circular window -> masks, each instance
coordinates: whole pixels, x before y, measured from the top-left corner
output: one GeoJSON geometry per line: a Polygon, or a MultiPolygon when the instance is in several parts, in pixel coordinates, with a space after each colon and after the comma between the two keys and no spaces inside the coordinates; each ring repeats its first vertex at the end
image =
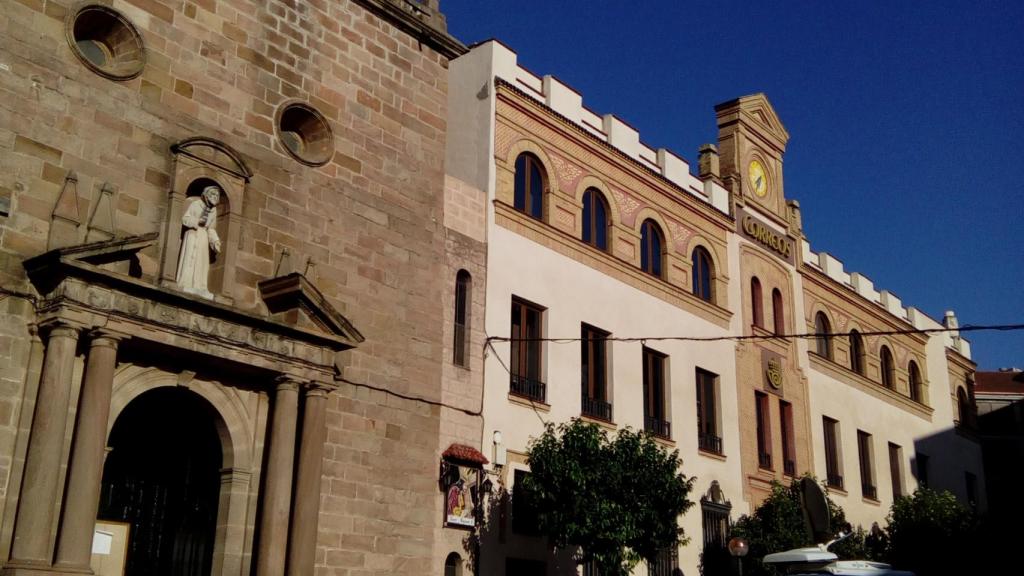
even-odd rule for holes
{"type": "Polygon", "coordinates": [[[326,119],[315,109],[304,103],[292,103],[284,106],[281,110],[278,117],[278,136],[287,152],[297,160],[307,165],[318,166],[325,164],[331,159],[334,151],[334,144],[332,131],[326,119]]]}
{"type": "Polygon", "coordinates": [[[128,20],[121,14],[105,6],[95,5],[87,5],[69,13],[66,23],[66,35],[73,52],[82,63],[98,74],[112,80],[126,80],[136,77],[142,72],[145,62],[145,52],[141,36],[128,20]]]}

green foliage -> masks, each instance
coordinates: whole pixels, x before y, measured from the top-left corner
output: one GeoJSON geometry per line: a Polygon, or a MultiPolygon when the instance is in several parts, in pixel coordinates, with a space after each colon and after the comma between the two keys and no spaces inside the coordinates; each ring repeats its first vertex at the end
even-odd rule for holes
{"type": "MultiPolygon", "coordinates": [[[[752,514],[742,516],[733,527],[732,536],[740,536],[748,540],[749,552],[744,561],[744,574],[750,576],[774,576],[779,574],[775,569],[762,563],[763,557],[768,554],[813,545],[813,540],[805,525],[799,480],[795,480],[788,486],[773,481],[771,494],[752,514]]],[[[829,549],[841,558],[867,558],[865,542],[867,534],[859,528],[848,538],[829,549]]],[[[851,530],[841,507],[827,497],[833,532],[851,530]]]]}
{"type": "Polygon", "coordinates": [[[969,551],[975,549],[978,524],[973,514],[969,511],[948,491],[938,492],[925,488],[919,488],[913,495],[899,498],[893,503],[888,518],[886,560],[896,568],[913,571],[919,576],[967,573],[972,573],[979,559],[969,551]]]}
{"type": "Polygon", "coordinates": [[[532,472],[515,490],[522,490],[522,500],[535,510],[538,530],[548,536],[556,547],[582,550],[581,562],[596,561],[603,576],[626,576],[641,558],[653,558],[661,548],[687,542],[678,524],[678,517],[694,505],[687,497],[694,481],[679,472],[681,462],[677,451],[668,452],[647,434],[624,429],[611,439],[598,425],[574,419],[556,427],[549,424],[543,435],[531,442],[527,461],[532,472]]]}

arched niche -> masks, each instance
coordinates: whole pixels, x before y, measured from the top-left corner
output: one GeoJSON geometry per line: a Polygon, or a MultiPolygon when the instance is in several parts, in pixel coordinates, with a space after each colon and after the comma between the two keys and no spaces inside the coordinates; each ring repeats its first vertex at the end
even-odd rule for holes
{"type": "Polygon", "coordinates": [[[168,200],[167,219],[162,241],[161,285],[174,287],[179,254],[182,242],[182,217],[192,197],[198,195],[207,184],[214,183],[222,190],[220,203],[217,208],[218,220],[216,228],[222,243],[221,252],[211,264],[208,288],[219,302],[231,303],[234,299],[234,274],[240,233],[245,187],[253,175],[237,152],[219,140],[203,137],[192,137],[170,146],[174,157],[174,176],[168,200]]]}

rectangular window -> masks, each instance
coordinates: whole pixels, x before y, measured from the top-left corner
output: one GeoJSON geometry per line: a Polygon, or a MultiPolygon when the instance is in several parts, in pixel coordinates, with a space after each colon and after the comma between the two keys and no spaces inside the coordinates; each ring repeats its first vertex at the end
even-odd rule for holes
{"type": "Polygon", "coordinates": [[[678,552],[676,546],[670,546],[659,551],[653,561],[648,563],[648,576],[672,576],[672,571],[678,567],[678,552]]]}
{"type": "Polygon", "coordinates": [[[877,491],[874,481],[873,458],[872,436],[864,431],[857,430],[858,453],[863,497],[877,501],[877,491]]]}
{"type": "Polygon", "coordinates": [[[770,417],[768,399],[766,394],[759,392],[755,392],[756,426],[758,458],[759,468],[771,470],[772,468],[771,446],[770,417]]]}
{"type": "Polygon", "coordinates": [[[900,446],[890,442],[888,445],[889,463],[892,485],[893,496],[894,500],[903,495],[902,468],[902,449],[900,446]]]}
{"type": "Polygon", "coordinates": [[[928,476],[928,465],[929,457],[925,454],[917,451],[916,458],[916,465],[918,485],[921,487],[929,487],[928,476]]]}
{"type": "Polygon", "coordinates": [[[717,454],[722,454],[722,440],[719,434],[718,411],[718,375],[698,368],[696,368],[696,385],[698,429],[698,441],[700,450],[717,454]]]}
{"type": "Polygon", "coordinates": [[[537,517],[536,510],[523,496],[524,492],[516,488],[522,486],[521,482],[529,475],[528,471],[518,469],[514,471],[514,483],[512,489],[512,528],[514,533],[525,535],[534,536],[539,534],[537,524],[537,517]]]}
{"type": "Polygon", "coordinates": [[[965,483],[968,505],[972,510],[976,510],[977,506],[977,479],[976,475],[970,472],[965,472],[965,483]]]}
{"type": "Polygon", "coordinates": [[[665,380],[665,368],[666,356],[644,346],[643,351],[643,382],[645,430],[655,435],[666,439],[671,438],[671,430],[670,423],[667,418],[665,380]]]}
{"type": "Polygon", "coordinates": [[[781,431],[783,466],[784,474],[795,478],[796,472],[794,426],[792,405],[788,402],[781,400],[779,401],[780,417],[780,425],[781,431]]]}
{"type": "Polygon", "coordinates": [[[840,463],[839,423],[835,420],[827,417],[823,417],[823,424],[825,448],[826,474],[827,486],[840,489],[844,488],[843,478],[840,463]]]}
{"type": "Polygon", "coordinates": [[[582,403],[581,410],[582,414],[610,422],[613,418],[612,407],[608,393],[607,380],[607,341],[608,333],[585,324],[582,327],[581,353],[582,403]]]}
{"type": "Polygon", "coordinates": [[[546,387],[541,378],[542,366],[542,329],[543,309],[534,305],[518,299],[513,299],[511,309],[511,379],[510,388],[512,394],[543,402],[546,398],[546,387]]]}
{"type": "Polygon", "coordinates": [[[464,270],[460,270],[456,278],[454,313],[453,358],[453,363],[460,366],[468,366],[468,358],[466,353],[468,348],[468,330],[470,283],[470,274],[464,270]]]}

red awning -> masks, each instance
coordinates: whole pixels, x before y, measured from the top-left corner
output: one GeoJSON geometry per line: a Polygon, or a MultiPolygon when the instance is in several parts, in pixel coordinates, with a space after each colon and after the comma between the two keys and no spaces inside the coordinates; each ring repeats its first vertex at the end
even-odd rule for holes
{"type": "Polygon", "coordinates": [[[488,460],[481,452],[474,448],[463,444],[451,444],[442,454],[442,458],[458,461],[482,465],[487,464],[488,460]]]}

